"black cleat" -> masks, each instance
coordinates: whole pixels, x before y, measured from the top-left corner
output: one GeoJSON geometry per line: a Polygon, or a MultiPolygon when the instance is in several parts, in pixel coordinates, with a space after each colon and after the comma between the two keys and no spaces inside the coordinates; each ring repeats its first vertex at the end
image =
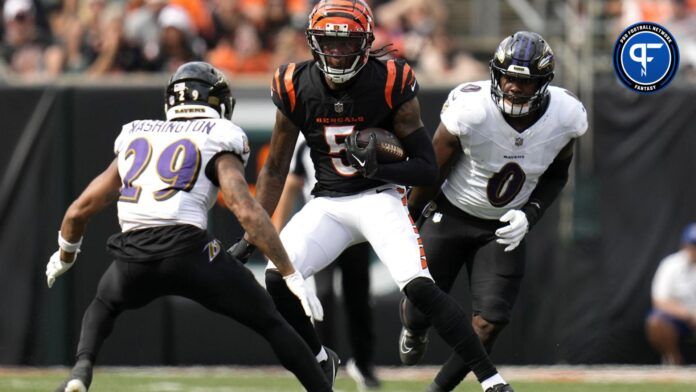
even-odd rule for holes
{"type": "Polygon", "coordinates": [[[418,364],[423,357],[427,348],[428,340],[427,332],[422,336],[414,333],[404,327],[402,327],[399,339],[399,354],[401,361],[404,365],[411,366],[418,364]]]}
{"type": "Polygon", "coordinates": [[[348,374],[358,385],[360,389],[379,389],[381,386],[381,382],[375,375],[373,367],[368,365],[360,365],[355,362],[354,359],[350,359],[345,367],[348,374]]]}
{"type": "Polygon", "coordinates": [[[92,362],[86,359],[82,359],[77,361],[71,372],[70,377],[59,386],[54,392],[87,392],[90,386],[92,379],[92,373],[93,371],[92,362]]]}
{"type": "Polygon", "coordinates": [[[488,388],[485,392],[515,392],[509,384],[497,384],[492,387],[488,388]]]}
{"type": "Polygon", "coordinates": [[[331,386],[333,386],[338,372],[339,366],[341,363],[339,356],[332,350],[327,347],[324,347],[328,357],[327,360],[320,362],[319,364],[325,375],[326,379],[330,382],[331,386]]]}

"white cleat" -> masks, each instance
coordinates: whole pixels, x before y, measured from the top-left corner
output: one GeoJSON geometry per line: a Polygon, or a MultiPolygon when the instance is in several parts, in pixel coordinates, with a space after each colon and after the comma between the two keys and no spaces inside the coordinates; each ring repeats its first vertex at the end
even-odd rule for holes
{"type": "Polygon", "coordinates": [[[68,382],[65,388],[64,392],[87,392],[87,389],[82,381],[78,379],[73,379],[68,382]]]}

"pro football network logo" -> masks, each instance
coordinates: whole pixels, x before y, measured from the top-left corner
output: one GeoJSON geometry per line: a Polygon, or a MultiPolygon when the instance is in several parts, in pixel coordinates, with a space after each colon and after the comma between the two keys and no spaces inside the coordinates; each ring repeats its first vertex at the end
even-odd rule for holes
{"type": "Polygon", "coordinates": [[[649,22],[640,22],[630,26],[620,34],[614,46],[613,59],[614,68],[618,78],[628,88],[640,93],[650,93],[655,92],[667,86],[676,74],[679,62],[679,53],[676,41],[670,32],[658,24],[649,22]]]}

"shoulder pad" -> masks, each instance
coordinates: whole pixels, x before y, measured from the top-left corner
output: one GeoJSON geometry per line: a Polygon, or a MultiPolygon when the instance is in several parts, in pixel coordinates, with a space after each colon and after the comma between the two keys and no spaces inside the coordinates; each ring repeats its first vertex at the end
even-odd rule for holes
{"type": "Polygon", "coordinates": [[[229,151],[234,153],[239,156],[243,163],[246,165],[250,152],[250,148],[248,138],[245,132],[240,127],[228,120],[220,119],[214,120],[216,123],[210,138],[211,142],[214,143],[214,148],[218,151],[229,151]]]}
{"type": "Polygon", "coordinates": [[[560,87],[550,86],[549,90],[552,100],[557,100],[557,105],[558,111],[556,117],[563,127],[576,135],[576,137],[584,134],[588,127],[587,114],[583,104],[572,92],[560,87]]]}
{"type": "Polygon", "coordinates": [[[490,99],[490,91],[485,82],[474,82],[460,84],[451,91],[441,110],[441,120],[448,130],[454,134],[464,134],[468,133],[468,129],[475,127],[485,121],[487,116],[485,99],[490,99]]]}

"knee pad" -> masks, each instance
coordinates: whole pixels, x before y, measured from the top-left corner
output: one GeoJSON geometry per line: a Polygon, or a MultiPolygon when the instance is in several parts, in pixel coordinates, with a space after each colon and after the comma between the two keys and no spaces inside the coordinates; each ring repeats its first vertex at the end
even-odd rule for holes
{"type": "Polygon", "coordinates": [[[409,282],[405,285],[403,290],[406,296],[409,300],[413,302],[415,297],[420,297],[427,294],[425,293],[434,293],[440,291],[437,287],[433,280],[428,278],[422,277],[417,277],[409,282]]]}
{"type": "Polygon", "coordinates": [[[409,301],[419,310],[427,315],[429,310],[433,309],[437,303],[443,300],[443,296],[447,295],[439,289],[433,280],[425,277],[418,277],[407,283],[403,290],[409,301]]]}

